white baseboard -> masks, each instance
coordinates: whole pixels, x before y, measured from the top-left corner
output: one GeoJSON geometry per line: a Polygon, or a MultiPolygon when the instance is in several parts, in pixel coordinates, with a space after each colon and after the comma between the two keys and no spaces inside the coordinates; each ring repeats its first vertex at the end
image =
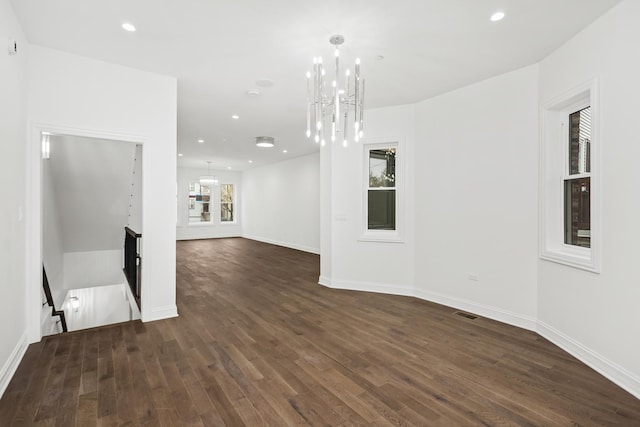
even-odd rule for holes
{"type": "Polygon", "coordinates": [[[301,251],[315,254],[319,255],[321,249],[293,243],[279,241],[275,240],[252,235],[243,234],[242,237],[248,239],[285,247],[301,251]]]}
{"type": "Polygon", "coordinates": [[[142,313],[142,322],[148,322],[177,317],[178,317],[177,306],[172,304],[171,306],[159,307],[154,308],[150,310],[143,308],[142,313]]]}
{"type": "Polygon", "coordinates": [[[569,353],[596,371],[633,395],[640,400],[640,377],[611,361],[549,325],[541,321],[537,321],[537,330],[538,334],[569,353]]]}
{"type": "Polygon", "coordinates": [[[28,346],[27,334],[25,332],[21,337],[7,360],[0,371],[0,398],[2,397],[8,386],[24,355],[28,346]]]}
{"type": "Polygon", "coordinates": [[[389,285],[355,281],[339,280],[332,280],[321,275],[318,283],[326,287],[336,289],[359,291],[405,296],[414,296],[414,290],[411,288],[407,288],[400,285],[389,285]]]}
{"type": "Polygon", "coordinates": [[[536,320],[535,318],[508,311],[500,308],[454,297],[430,291],[419,290],[415,289],[415,296],[418,298],[472,313],[504,323],[532,331],[536,331],[536,320]]]}

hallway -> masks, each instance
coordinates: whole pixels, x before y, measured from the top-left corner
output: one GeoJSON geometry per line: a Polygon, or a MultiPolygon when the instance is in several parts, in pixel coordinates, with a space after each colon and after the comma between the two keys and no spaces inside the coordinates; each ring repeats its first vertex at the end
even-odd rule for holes
{"type": "Polygon", "coordinates": [[[328,289],[317,284],[320,260],[316,255],[240,238],[177,242],[177,300],[180,317],[148,323],[132,322],[50,337],[30,346],[0,404],[0,426],[29,425],[89,426],[94,425],[223,425],[234,426],[329,425],[573,425],[640,425],[640,401],[536,334],[483,318],[471,319],[453,314],[454,309],[412,298],[328,289]]]}

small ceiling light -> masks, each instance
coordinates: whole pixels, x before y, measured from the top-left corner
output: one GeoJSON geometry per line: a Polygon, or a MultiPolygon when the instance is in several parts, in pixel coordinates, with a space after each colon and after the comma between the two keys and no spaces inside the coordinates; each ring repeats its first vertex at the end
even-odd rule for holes
{"type": "Polygon", "coordinates": [[[492,22],[496,22],[501,20],[505,17],[505,13],[501,11],[498,11],[493,14],[490,19],[492,22]]]}
{"type": "Polygon", "coordinates": [[[281,152],[286,153],[288,152],[288,150],[284,150],[281,152]]]}
{"type": "Polygon", "coordinates": [[[182,153],[178,153],[179,158],[180,157],[183,157],[183,154],[182,153]]]}
{"type": "Polygon", "coordinates": [[[239,116],[234,114],[233,116],[232,114],[232,119],[238,120],[239,118],[239,116]]]}
{"type": "Polygon", "coordinates": [[[253,161],[252,160],[248,160],[248,163],[253,163],[253,161]]]}
{"type": "Polygon", "coordinates": [[[274,81],[270,79],[265,79],[260,79],[255,82],[257,86],[264,87],[273,87],[274,85],[274,81]]]}
{"type": "Polygon", "coordinates": [[[198,139],[197,142],[201,144],[205,142],[203,139],[198,139]]]}
{"type": "Polygon", "coordinates": [[[275,145],[273,137],[264,136],[260,136],[256,138],[256,146],[266,148],[270,148],[274,146],[275,145]]]}
{"type": "Polygon", "coordinates": [[[247,90],[246,93],[246,95],[253,98],[258,97],[262,94],[261,93],[259,90],[247,90]]]}
{"type": "Polygon", "coordinates": [[[123,23],[122,26],[123,29],[129,32],[135,32],[136,30],[135,26],[130,23],[123,23]]]}
{"type": "Polygon", "coordinates": [[[230,166],[228,166],[227,169],[230,170],[233,168],[230,166]]]}

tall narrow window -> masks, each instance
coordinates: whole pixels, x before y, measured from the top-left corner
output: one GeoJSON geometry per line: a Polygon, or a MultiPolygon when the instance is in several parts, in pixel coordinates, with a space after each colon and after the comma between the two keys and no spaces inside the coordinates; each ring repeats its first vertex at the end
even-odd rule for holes
{"type": "Polygon", "coordinates": [[[234,188],[233,184],[221,184],[220,187],[221,218],[221,222],[234,222],[234,188]]]}
{"type": "Polygon", "coordinates": [[[189,184],[189,196],[188,213],[189,223],[211,222],[211,213],[210,209],[211,197],[211,185],[204,185],[198,182],[193,182],[189,184]]]}
{"type": "Polygon", "coordinates": [[[374,149],[369,150],[368,168],[369,172],[368,180],[367,201],[367,224],[368,230],[396,230],[396,157],[396,149],[391,147],[390,148],[374,149]]]}
{"type": "Polygon", "coordinates": [[[590,146],[591,142],[591,106],[584,108],[569,114],[568,125],[568,156],[567,173],[564,178],[564,244],[591,248],[590,198],[591,186],[590,146]]]}
{"type": "Polygon", "coordinates": [[[583,83],[541,104],[540,199],[540,255],[543,259],[598,273],[601,267],[601,241],[600,214],[601,210],[600,181],[600,150],[603,144],[599,137],[599,113],[598,80],[594,79],[583,83]]]}

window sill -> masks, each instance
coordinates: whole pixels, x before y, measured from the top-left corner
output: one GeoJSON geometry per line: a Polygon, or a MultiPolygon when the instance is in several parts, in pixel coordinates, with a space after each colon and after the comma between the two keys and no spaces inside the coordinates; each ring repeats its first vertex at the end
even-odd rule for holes
{"type": "Polygon", "coordinates": [[[562,249],[550,250],[543,250],[539,257],[544,260],[561,264],[575,268],[599,274],[601,269],[597,266],[594,258],[593,257],[593,250],[591,249],[572,247],[564,244],[562,249]]]}
{"type": "Polygon", "coordinates": [[[397,230],[393,231],[385,231],[366,230],[358,239],[358,241],[369,242],[392,243],[403,243],[405,242],[403,238],[397,230]]]}

